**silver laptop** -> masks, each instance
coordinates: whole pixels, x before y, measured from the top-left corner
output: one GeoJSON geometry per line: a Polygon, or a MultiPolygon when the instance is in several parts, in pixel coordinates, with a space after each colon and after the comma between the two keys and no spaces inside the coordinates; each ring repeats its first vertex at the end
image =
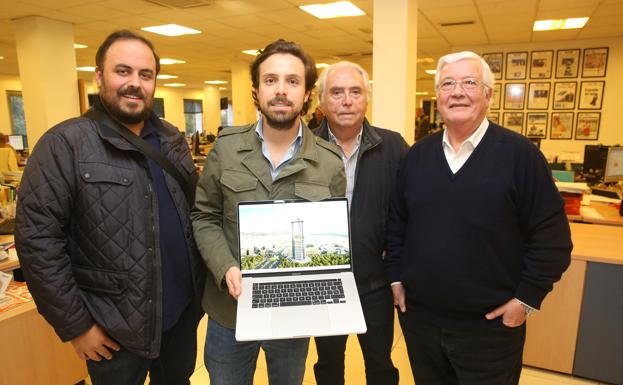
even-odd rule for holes
{"type": "Polygon", "coordinates": [[[318,202],[287,200],[252,202],[242,202],[238,203],[239,249],[241,260],[242,282],[242,293],[238,301],[235,340],[242,341],[278,339],[365,333],[367,330],[352,271],[351,247],[347,198],[336,198],[318,202]]]}

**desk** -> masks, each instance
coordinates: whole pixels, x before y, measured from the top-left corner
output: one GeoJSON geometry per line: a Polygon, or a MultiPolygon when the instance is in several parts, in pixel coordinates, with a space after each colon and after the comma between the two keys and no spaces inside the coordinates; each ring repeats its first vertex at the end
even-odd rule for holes
{"type": "MultiPolygon", "coordinates": [[[[41,385],[57,384],[68,385],[76,384],[86,378],[88,374],[85,363],[77,357],[70,343],[62,343],[51,327],[37,311],[35,303],[31,301],[4,312],[0,313],[0,384],[18,384],[41,385]]],[[[10,271],[19,267],[19,263],[16,259],[0,263],[0,271],[10,271]]],[[[0,236],[0,242],[7,242],[12,241],[12,236],[0,236]]]]}
{"type": "Polygon", "coordinates": [[[580,212],[581,220],[584,222],[609,225],[623,226],[623,217],[619,213],[618,209],[613,205],[597,203],[591,203],[590,205],[581,207],[580,212]]]}
{"type": "Polygon", "coordinates": [[[572,374],[614,384],[623,384],[623,368],[619,363],[611,363],[623,357],[623,340],[620,326],[623,322],[623,305],[620,294],[623,289],[623,227],[580,223],[570,223],[574,247],[570,267],[543,302],[541,310],[528,319],[524,361],[526,365],[572,374]]]}

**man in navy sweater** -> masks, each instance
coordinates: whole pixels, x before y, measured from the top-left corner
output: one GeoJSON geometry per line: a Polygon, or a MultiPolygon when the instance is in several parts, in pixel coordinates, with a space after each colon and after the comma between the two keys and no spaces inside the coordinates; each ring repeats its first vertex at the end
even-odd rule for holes
{"type": "Polygon", "coordinates": [[[486,118],[494,81],[490,68],[484,60],[471,51],[445,55],[439,61],[435,78],[438,107],[447,128],[416,143],[408,153],[401,167],[390,206],[386,266],[392,285],[394,303],[400,310],[399,315],[415,380],[418,385],[438,384],[487,385],[517,384],[521,373],[526,316],[541,306],[543,299],[568,266],[572,247],[568,222],[563,208],[564,204],[555,186],[546,162],[539,150],[525,137],[490,122],[486,118]]]}

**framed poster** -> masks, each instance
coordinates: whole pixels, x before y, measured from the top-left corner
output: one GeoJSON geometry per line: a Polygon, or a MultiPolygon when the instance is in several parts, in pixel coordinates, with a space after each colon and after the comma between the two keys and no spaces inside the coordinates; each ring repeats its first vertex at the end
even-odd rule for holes
{"type": "Polygon", "coordinates": [[[507,52],[506,67],[506,80],[513,80],[526,79],[527,69],[528,56],[528,52],[507,52]]]}
{"type": "Polygon", "coordinates": [[[493,110],[495,110],[500,109],[501,91],[501,84],[497,83],[493,86],[492,92],[493,92],[489,108],[493,110]]]}
{"type": "Polygon", "coordinates": [[[574,109],[577,91],[577,82],[556,82],[554,85],[553,100],[552,107],[554,110],[569,109],[574,109]]]}
{"type": "Polygon", "coordinates": [[[551,78],[552,74],[553,58],[553,50],[548,50],[546,51],[532,51],[531,55],[530,66],[530,79],[547,79],[551,78]]]}
{"type": "Polygon", "coordinates": [[[552,112],[551,117],[550,139],[572,139],[573,127],[573,112],[552,112]]]}
{"type": "Polygon", "coordinates": [[[528,112],[526,119],[526,136],[533,138],[546,138],[547,129],[548,113],[546,112],[542,112],[534,113],[528,112]]]}
{"type": "Polygon", "coordinates": [[[577,78],[578,74],[580,54],[580,49],[572,49],[568,50],[557,50],[556,69],[556,78],[577,78]]]}
{"type": "Polygon", "coordinates": [[[604,77],[606,74],[608,54],[608,47],[603,47],[601,48],[588,48],[584,49],[583,54],[582,77],[604,77]]]}
{"type": "Polygon", "coordinates": [[[493,112],[489,111],[487,114],[487,119],[492,122],[498,124],[499,124],[499,112],[493,112]]]}
{"type": "Polygon", "coordinates": [[[578,112],[577,115],[576,123],[575,140],[597,140],[599,134],[600,116],[600,112],[578,112]]]}
{"type": "Polygon", "coordinates": [[[605,84],[605,81],[582,81],[581,83],[579,97],[578,109],[601,109],[603,100],[603,96],[605,84]]]}
{"type": "Polygon", "coordinates": [[[504,109],[523,109],[525,101],[525,91],[526,83],[506,83],[505,86],[504,105],[504,109]]]}
{"type": "Polygon", "coordinates": [[[546,110],[549,106],[551,83],[547,82],[548,83],[530,83],[529,86],[527,108],[530,109],[542,109],[546,110]]]}
{"type": "Polygon", "coordinates": [[[503,112],[503,126],[511,130],[521,134],[523,130],[523,126],[524,112],[503,112]]]}
{"type": "Polygon", "coordinates": [[[496,80],[502,79],[503,67],[503,53],[482,53],[482,57],[488,64],[496,80]]]}

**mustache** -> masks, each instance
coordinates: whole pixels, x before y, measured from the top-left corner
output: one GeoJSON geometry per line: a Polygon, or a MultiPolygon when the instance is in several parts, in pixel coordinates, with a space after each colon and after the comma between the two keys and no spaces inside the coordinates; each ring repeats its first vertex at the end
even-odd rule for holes
{"type": "Polygon", "coordinates": [[[145,98],[144,94],[141,89],[136,87],[130,86],[117,90],[118,97],[119,96],[132,96],[140,98],[142,100],[146,99],[145,98]]]}
{"type": "Polygon", "coordinates": [[[275,97],[269,101],[269,105],[282,104],[284,104],[288,106],[292,106],[293,104],[293,102],[292,102],[285,97],[275,97]]]}

